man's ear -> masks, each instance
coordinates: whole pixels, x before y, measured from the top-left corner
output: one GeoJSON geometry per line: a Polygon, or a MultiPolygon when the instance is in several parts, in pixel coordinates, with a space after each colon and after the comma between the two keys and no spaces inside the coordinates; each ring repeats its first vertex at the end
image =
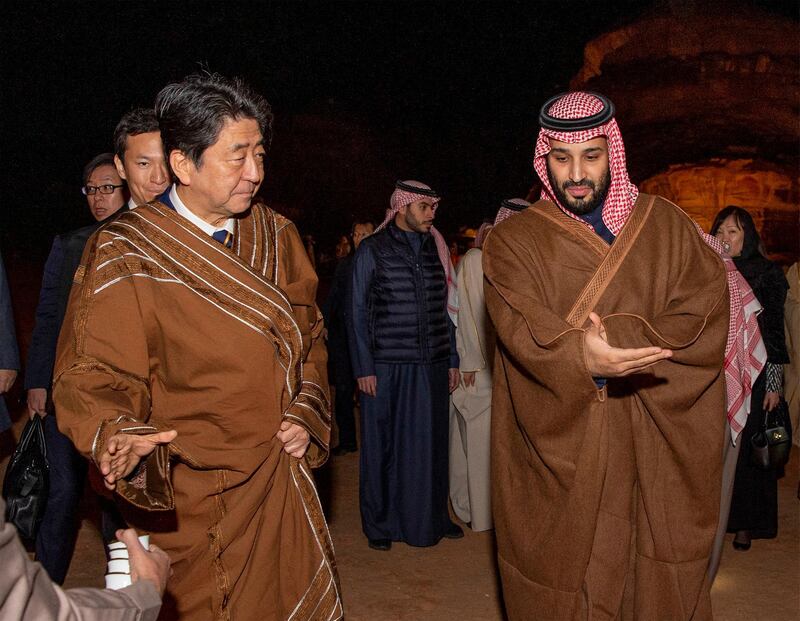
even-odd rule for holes
{"type": "Polygon", "coordinates": [[[169,155],[169,164],[175,176],[181,184],[187,186],[191,184],[191,179],[196,171],[196,167],[193,161],[182,151],[175,149],[169,155]]]}
{"type": "Polygon", "coordinates": [[[117,171],[119,175],[123,180],[127,180],[122,160],[120,159],[118,155],[114,155],[114,163],[117,171]]]}
{"type": "Polygon", "coordinates": [[[398,223],[402,223],[401,229],[406,225],[406,214],[408,209],[408,205],[403,205],[405,206],[400,207],[395,215],[394,219],[396,224],[401,225],[398,223]]]}

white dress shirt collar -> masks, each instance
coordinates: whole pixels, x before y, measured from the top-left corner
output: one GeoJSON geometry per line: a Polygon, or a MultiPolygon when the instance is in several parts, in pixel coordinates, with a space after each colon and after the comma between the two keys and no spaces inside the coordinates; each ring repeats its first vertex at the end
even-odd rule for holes
{"type": "Polygon", "coordinates": [[[233,218],[229,218],[222,227],[218,228],[208,223],[189,210],[180,198],[176,190],[176,186],[174,183],[170,190],[169,197],[177,213],[191,222],[211,237],[218,230],[225,230],[234,234],[234,222],[233,218]]]}

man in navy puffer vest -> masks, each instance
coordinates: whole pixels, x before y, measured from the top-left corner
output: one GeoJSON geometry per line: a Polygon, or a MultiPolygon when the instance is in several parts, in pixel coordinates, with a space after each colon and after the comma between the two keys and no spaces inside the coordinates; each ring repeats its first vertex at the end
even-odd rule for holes
{"type": "Polygon", "coordinates": [[[360,502],[363,529],[371,548],[388,551],[393,540],[419,546],[435,545],[442,537],[457,538],[464,536],[461,528],[451,522],[448,512],[448,395],[459,383],[454,319],[457,303],[453,272],[445,241],[432,225],[440,196],[428,186],[414,181],[397,182],[384,223],[360,245],[354,260],[352,286],[349,298],[351,322],[348,327],[353,372],[359,384],[361,409],[360,502]]]}

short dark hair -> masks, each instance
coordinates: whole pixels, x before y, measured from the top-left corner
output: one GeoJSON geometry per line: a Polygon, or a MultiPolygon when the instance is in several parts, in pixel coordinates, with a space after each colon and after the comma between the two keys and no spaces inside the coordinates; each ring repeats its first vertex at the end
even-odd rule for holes
{"type": "Polygon", "coordinates": [[[205,150],[216,142],[226,120],[252,119],[257,122],[264,139],[265,146],[269,146],[272,136],[272,123],[273,117],[270,106],[264,97],[256,93],[239,78],[227,78],[217,74],[188,75],[183,81],[169,84],[158,93],[155,103],[155,114],[159,124],[164,150],[168,162],[172,150],[180,150],[199,168],[205,150]]]}
{"type": "Polygon", "coordinates": [[[83,170],[82,181],[82,186],[86,185],[89,177],[93,172],[97,168],[104,165],[110,165],[116,170],[113,153],[101,153],[93,158],[89,163],[87,163],[83,170]]]}
{"type": "Polygon", "coordinates": [[[141,108],[135,108],[126,113],[120,120],[115,129],[113,138],[115,154],[123,161],[128,137],[146,133],[159,132],[159,125],[153,109],[141,108]]]}
{"type": "Polygon", "coordinates": [[[743,245],[742,250],[739,256],[746,259],[759,255],[766,257],[767,253],[751,214],[745,209],[739,206],[733,205],[729,205],[720,211],[715,218],[709,235],[715,236],[718,229],[729,216],[733,216],[738,226],[743,232],[743,245]]]}
{"type": "Polygon", "coordinates": [[[375,224],[371,220],[365,219],[355,219],[352,224],[350,232],[351,237],[354,235],[356,226],[361,225],[372,225],[374,230],[375,224]]]}

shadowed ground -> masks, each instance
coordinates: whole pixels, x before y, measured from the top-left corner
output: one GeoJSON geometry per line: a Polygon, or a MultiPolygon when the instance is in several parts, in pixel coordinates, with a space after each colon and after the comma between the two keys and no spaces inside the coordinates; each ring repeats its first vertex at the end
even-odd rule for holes
{"type": "MultiPolygon", "coordinates": [[[[329,469],[319,474],[320,486],[329,488],[326,497],[341,579],[347,620],[356,621],[378,620],[393,621],[493,621],[503,619],[493,556],[493,537],[491,532],[473,533],[466,528],[466,538],[459,540],[444,540],[433,548],[415,548],[396,543],[389,553],[370,551],[361,532],[358,505],[358,455],[350,454],[334,460],[329,469]]],[[[754,541],[750,552],[737,552],[731,547],[732,534],[727,537],[720,572],[712,592],[716,619],[720,621],[793,621],[799,618],[800,602],[800,559],[798,545],[798,453],[795,448],[786,476],[780,481],[779,534],[777,539],[754,541]]],[[[65,586],[102,586],[104,558],[91,500],[87,500],[76,552],[65,586]]]]}

